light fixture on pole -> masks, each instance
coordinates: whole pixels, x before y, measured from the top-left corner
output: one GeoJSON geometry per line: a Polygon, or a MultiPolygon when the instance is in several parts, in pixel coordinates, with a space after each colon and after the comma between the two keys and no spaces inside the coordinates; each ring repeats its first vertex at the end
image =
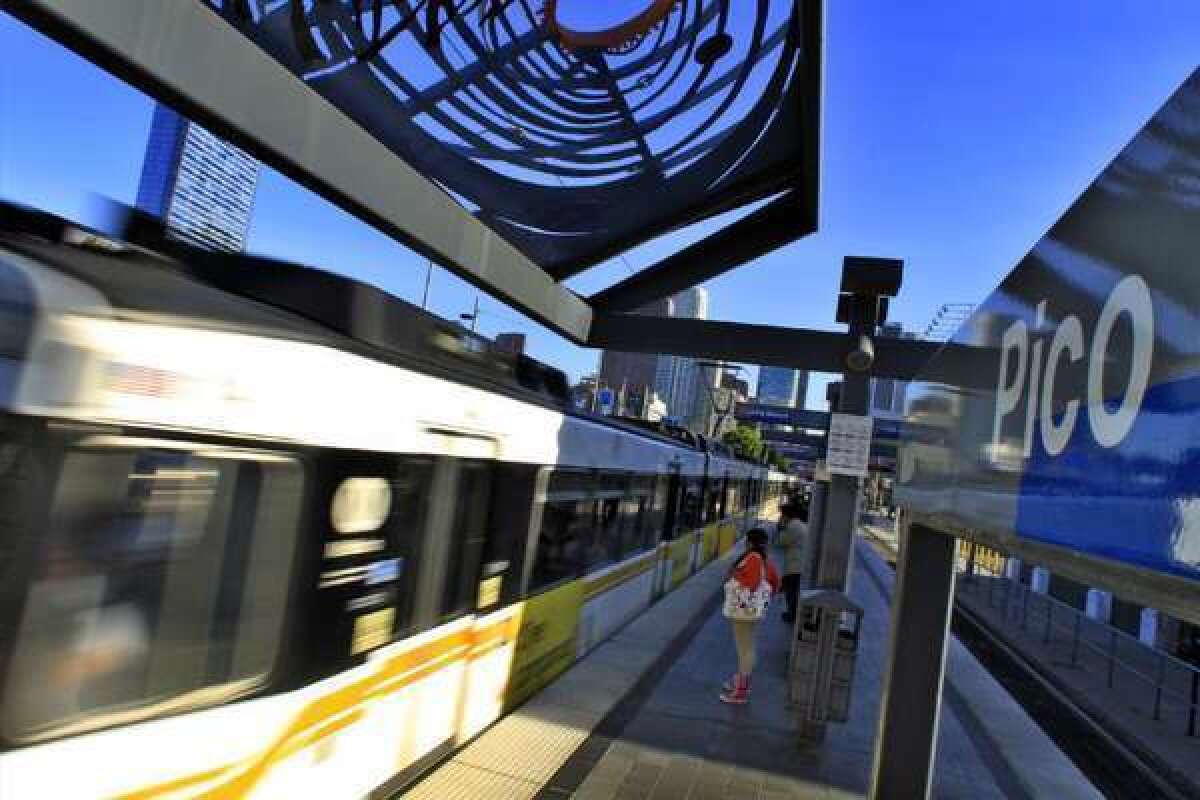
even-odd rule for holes
{"type": "MultiPolygon", "coordinates": [[[[734,399],[733,389],[729,390],[727,401],[723,408],[717,402],[718,389],[723,387],[712,386],[712,382],[706,382],[705,386],[708,392],[712,408],[718,415],[709,437],[715,438],[729,414],[733,409],[734,399]]],[[[714,379],[716,375],[715,369],[730,370],[735,373],[746,372],[745,368],[741,365],[718,361],[699,360],[695,362],[697,367],[702,369],[710,367],[714,369],[714,379]]]]}
{"type": "Polygon", "coordinates": [[[479,305],[479,298],[477,294],[474,303],[473,311],[469,313],[461,313],[459,316],[460,320],[466,321],[470,319],[470,329],[472,333],[475,333],[480,310],[479,305]]]}

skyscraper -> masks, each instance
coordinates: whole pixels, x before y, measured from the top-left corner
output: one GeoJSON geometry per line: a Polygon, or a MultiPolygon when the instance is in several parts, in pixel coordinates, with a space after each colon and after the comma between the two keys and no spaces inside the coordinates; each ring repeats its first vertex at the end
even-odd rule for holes
{"type": "MultiPolygon", "coordinates": [[[[657,360],[655,385],[656,391],[666,404],[670,416],[684,423],[694,416],[698,392],[707,392],[701,383],[707,376],[701,376],[694,359],[667,355],[660,355],[657,360]]],[[[672,296],[673,316],[691,319],[706,319],[708,311],[708,291],[701,287],[693,287],[672,296]]]]}
{"type": "Polygon", "coordinates": [[[793,369],[780,367],[764,366],[759,368],[756,396],[756,401],[761,404],[793,407],[797,405],[799,386],[799,372],[793,369]]]}
{"type": "Polygon", "coordinates": [[[692,399],[687,415],[682,417],[687,427],[696,432],[706,435],[713,435],[718,419],[721,415],[719,409],[733,411],[729,403],[734,401],[736,390],[722,386],[724,372],[719,366],[703,365],[692,361],[691,366],[693,378],[690,384],[693,390],[692,399]]]}
{"type": "Polygon", "coordinates": [[[155,107],[137,195],[137,207],[162,219],[173,236],[189,243],[215,250],[238,252],[244,250],[258,177],[259,163],[243,151],[224,141],[162,104],[155,107]]]}
{"type": "Polygon", "coordinates": [[[504,333],[498,333],[495,338],[493,346],[496,351],[503,353],[514,355],[520,355],[524,354],[526,345],[526,334],[517,332],[508,332],[504,333]]]}
{"type": "MultiPolygon", "coordinates": [[[[908,382],[887,378],[872,378],[870,389],[870,411],[872,415],[900,415],[904,414],[908,382]]],[[[917,333],[904,331],[900,323],[887,323],[881,327],[879,337],[885,338],[918,339],[917,333]]]]}
{"type": "Polygon", "coordinates": [[[794,407],[802,409],[807,408],[807,395],[810,379],[810,373],[806,370],[797,370],[797,399],[794,407]]]}
{"type": "MultiPolygon", "coordinates": [[[[660,356],[648,353],[635,353],[606,350],[601,355],[599,374],[600,383],[621,394],[622,390],[641,396],[646,396],[657,391],[658,381],[657,369],[660,356]]],[[[672,301],[668,299],[661,299],[638,309],[636,313],[653,316],[671,316],[673,309],[672,301]]]]}
{"type": "MultiPolygon", "coordinates": [[[[801,408],[805,408],[809,376],[808,371],[762,365],[759,369],[755,402],[762,404],[801,408]]],[[[789,431],[793,428],[788,425],[763,425],[764,429],[789,431]]]]}

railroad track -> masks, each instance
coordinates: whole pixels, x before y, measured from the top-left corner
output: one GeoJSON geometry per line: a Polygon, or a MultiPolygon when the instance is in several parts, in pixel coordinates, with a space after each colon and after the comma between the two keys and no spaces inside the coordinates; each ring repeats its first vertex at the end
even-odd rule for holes
{"type": "MultiPolygon", "coordinates": [[[[1050,677],[1008,643],[1003,634],[956,601],[952,619],[952,630],[955,636],[1008,692],[1097,788],[1109,798],[1183,800],[1196,796],[1193,789],[1173,781],[1169,770],[1115,735],[1077,703],[1050,677]]],[[[864,537],[894,569],[896,553],[890,542],[863,529],[864,537]]]]}

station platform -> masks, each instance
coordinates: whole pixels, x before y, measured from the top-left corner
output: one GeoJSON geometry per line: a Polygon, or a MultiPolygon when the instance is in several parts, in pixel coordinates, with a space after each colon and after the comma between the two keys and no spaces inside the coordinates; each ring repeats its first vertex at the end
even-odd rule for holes
{"type": "MultiPolygon", "coordinates": [[[[735,654],[728,622],[719,613],[720,590],[733,554],[716,561],[584,659],[544,691],[495,725],[402,796],[416,800],[443,800],[492,797],[597,800],[756,798],[760,800],[864,797],[868,791],[886,651],[892,573],[883,559],[859,540],[849,593],[865,610],[851,717],[847,723],[830,725],[823,744],[801,748],[792,712],[787,708],[785,679],[790,627],[780,620],[782,602],[773,604],[759,630],[759,656],[751,702],[743,707],[726,706],[718,700],[719,686],[732,670],[735,654]]],[[[933,793],[938,798],[1099,798],[1100,794],[1029,717],[956,640],[950,640],[933,793]]]]}

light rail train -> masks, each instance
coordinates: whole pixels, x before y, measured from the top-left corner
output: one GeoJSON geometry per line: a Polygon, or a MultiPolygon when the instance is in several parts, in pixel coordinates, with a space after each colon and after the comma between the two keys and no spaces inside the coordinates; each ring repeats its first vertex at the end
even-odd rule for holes
{"type": "Polygon", "coordinates": [[[296,265],[195,251],[167,241],[150,248],[106,238],[47,215],[0,205],[0,798],[386,797],[528,697],[698,568],[728,550],[755,516],[773,513],[787,478],[704,440],[595,417],[569,408],[563,375],[523,357],[497,355],[471,334],[362,284],[296,265]]]}

